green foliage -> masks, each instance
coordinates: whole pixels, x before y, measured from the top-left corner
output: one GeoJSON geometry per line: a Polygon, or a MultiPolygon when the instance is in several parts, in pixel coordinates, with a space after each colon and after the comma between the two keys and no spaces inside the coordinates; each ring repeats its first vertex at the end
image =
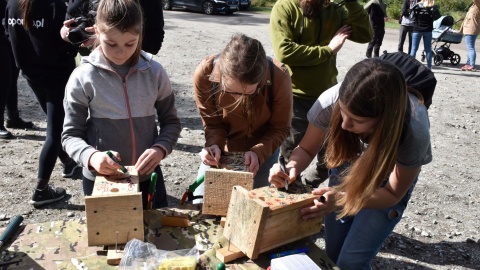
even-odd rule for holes
{"type": "MultiPolygon", "coordinates": [[[[463,17],[473,0],[436,0],[435,4],[439,6],[442,15],[452,15],[456,19],[463,17]]],[[[383,0],[387,5],[387,13],[388,17],[392,20],[398,20],[401,15],[401,11],[403,0],[383,0]]],[[[276,0],[252,0],[252,7],[271,7],[275,4],[276,0]]],[[[370,0],[359,0],[359,3],[364,4],[370,0]]],[[[342,0],[332,0],[332,2],[339,2],[342,0]]]]}
{"type": "Polygon", "coordinates": [[[443,14],[447,14],[453,11],[465,12],[469,9],[468,8],[472,2],[472,0],[437,0],[435,3],[439,6],[442,13],[443,14]]]}
{"type": "MultiPolygon", "coordinates": [[[[442,15],[449,15],[453,16],[455,20],[457,20],[463,17],[467,11],[469,7],[473,0],[436,0],[435,4],[439,6],[442,15]]],[[[387,14],[390,19],[397,20],[401,17],[401,9],[403,4],[403,0],[383,0],[387,5],[387,14]]],[[[361,0],[360,3],[365,2],[369,2],[366,0],[361,0]]]]}
{"type": "Polygon", "coordinates": [[[397,20],[400,18],[401,14],[401,7],[402,9],[403,0],[392,0],[388,1],[384,1],[387,5],[387,16],[390,18],[397,20]]]}

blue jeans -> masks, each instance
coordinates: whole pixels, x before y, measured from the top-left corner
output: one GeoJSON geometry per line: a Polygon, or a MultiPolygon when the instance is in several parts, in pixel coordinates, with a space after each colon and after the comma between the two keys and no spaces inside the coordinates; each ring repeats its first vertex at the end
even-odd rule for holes
{"type": "Polygon", "coordinates": [[[476,56],[475,45],[476,40],[478,35],[465,35],[465,41],[467,46],[468,56],[467,61],[466,63],[471,66],[474,67],[475,67],[476,56]]]}
{"type": "Polygon", "coordinates": [[[423,37],[424,48],[426,56],[427,66],[430,70],[432,66],[432,50],[431,46],[432,40],[432,32],[413,32],[412,37],[412,48],[409,54],[415,58],[419,47],[421,37],[422,38],[423,37]]]}
{"type": "MultiPolygon", "coordinates": [[[[329,214],[324,218],[325,232],[326,252],[329,258],[341,269],[371,269],[371,262],[380,249],[384,241],[393,230],[396,225],[401,219],[415,185],[418,179],[418,175],[417,178],[412,186],[407,193],[398,204],[388,208],[382,209],[362,209],[356,216],[350,216],[337,220],[335,211],[329,214]]],[[[349,165],[343,165],[340,167],[330,170],[330,179],[329,186],[335,186],[340,183],[339,176],[342,170],[349,165]]],[[[387,184],[386,179],[382,185],[387,184]]]]}
{"type": "MultiPolygon", "coordinates": [[[[278,159],[280,150],[278,148],[260,167],[257,173],[254,178],[254,183],[253,188],[258,188],[271,185],[268,181],[269,173],[270,169],[274,164],[278,162],[278,159]]],[[[194,196],[204,196],[204,183],[200,184],[193,193],[194,196]]],[[[210,168],[210,166],[206,165],[201,162],[197,175],[197,178],[210,168]]],[[[192,203],[203,203],[203,198],[201,199],[195,199],[192,203]]]]}

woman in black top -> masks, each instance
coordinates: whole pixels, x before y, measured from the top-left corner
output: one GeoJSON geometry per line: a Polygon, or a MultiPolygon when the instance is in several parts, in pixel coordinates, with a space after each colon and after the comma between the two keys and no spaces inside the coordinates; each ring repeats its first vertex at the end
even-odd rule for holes
{"type": "Polygon", "coordinates": [[[64,112],[63,102],[65,87],[69,77],[75,66],[75,59],[78,49],[69,43],[62,40],[60,34],[67,8],[63,0],[9,0],[6,7],[5,16],[5,29],[9,39],[17,67],[22,70],[22,74],[33,91],[42,109],[47,117],[46,137],[40,153],[37,180],[30,203],[35,206],[40,206],[60,200],[65,196],[66,192],[64,188],[54,188],[48,184],[58,156],[64,166],[63,176],[67,177],[72,175],[77,165],[61,148],[61,133],[63,129],[64,112]]]}
{"type": "Polygon", "coordinates": [[[434,0],[424,0],[417,3],[412,9],[413,14],[415,22],[413,27],[412,42],[412,47],[410,53],[414,58],[419,47],[420,40],[423,36],[425,55],[426,53],[427,66],[430,70],[432,66],[432,47],[431,49],[432,40],[433,20],[440,18],[437,6],[435,6],[434,0]]]}
{"type": "Polygon", "coordinates": [[[374,31],[374,35],[373,40],[369,43],[367,48],[366,57],[368,58],[372,57],[372,50],[375,57],[379,57],[379,53],[381,45],[382,45],[385,33],[385,21],[387,20],[386,5],[382,0],[370,0],[364,7],[367,12],[369,13],[370,21],[372,25],[374,31]]]}

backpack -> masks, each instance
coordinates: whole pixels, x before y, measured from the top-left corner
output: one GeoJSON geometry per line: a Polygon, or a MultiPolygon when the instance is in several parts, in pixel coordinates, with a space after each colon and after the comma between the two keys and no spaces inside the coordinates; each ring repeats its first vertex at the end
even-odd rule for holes
{"type": "MultiPolygon", "coordinates": [[[[273,106],[273,94],[274,70],[274,66],[273,59],[269,56],[267,56],[268,64],[269,62],[270,78],[270,84],[267,88],[269,100],[269,106],[271,110],[273,106]]],[[[214,69],[215,65],[218,60],[220,56],[220,53],[216,55],[214,59],[213,64],[212,70],[214,69]]],[[[217,87],[217,83],[212,83],[212,92],[210,92],[214,95],[215,94],[215,90],[217,87]]]]}
{"type": "Polygon", "coordinates": [[[411,87],[418,91],[422,94],[427,110],[432,103],[432,99],[437,82],[433,72],[430,70],[420,62],[408,54],[401,52],[395,52],[393,53],[385,53],[380,56],[379,59],[385,60],[393,64],[402,71],[406,81],[406,84],[411,87]]]}
{"type": "MultiPolygon", "coordinates": [[[[407,85],[421,93],[424,100],[424,104],[428,110],[429,107],[432,103],[432,99],[437,82],[433,72],[426,67],[420,62],[408,54],[401,52],[387,53],[385,52],[378,58],[387,61],[399,68],[403,74],[407,85]]],[[[407,102],[407,109],[405,115],[402,132],[400,139],[400,143],[402,143],[408,130],[408,125],[410,118],[411,107],[409,102],[407,102]]]]}

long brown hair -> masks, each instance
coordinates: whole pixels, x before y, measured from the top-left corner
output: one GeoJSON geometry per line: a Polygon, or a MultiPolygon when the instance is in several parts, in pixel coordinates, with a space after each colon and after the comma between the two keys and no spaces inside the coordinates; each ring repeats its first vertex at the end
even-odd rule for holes
{"type": "Polygon", "coordinates": [[[36,4],[36,0],[19,0],[19,7],[21,15],[23,22],[23,27],[28,31],[32,25],[33,17],[32,19],[34,6],[36,4]]]}
{"type": "Polygon", "coordinates": [[[340,208],[338,218],[358,213],[382,182],[392,171],[395,164],[396,155],[402,131],[404,118],[408,99],[407,89],[404,77],[401,71],[393,65],[385,61],[377,59],[366,59],[354,65],[347,73],[339,91],[339,99],[346,108],[353,114],[360,117],[379,118],[378,124],[369,138],[368,146],[365,150],[364,144],[360,139],[358,135],[342,129],[342,119],[338,102],[334,107],[328,135],[328,144],[326,154],[326,163],[329,168],[337,167],[346,162],[350,162],[351,166],[342,174],[342,182],[336,189],[338,195],[337,204],[340,208]]]}
{"type": "MultiPolygon", "coordinates": [[[[245,84],[252,84],[259,83],[264,79],[268,64],[265,51],[261,43],[256,39],[247,36],[243,34],[238,33],[233,35],[230,41],[220,55],[218,63],[221,75],[236,79],[245,84]]],[[[247,135],[251,135],[253,127],[255,111],[252,105],[254,95],[244,95],[237,100],[232,106],[233,109],[238,106],[242,107],[247,119],[247,135]]],[[[224,93],[220,91],[219,100],[224,93]]],[[[221,90],[222,86],[219,85],[218,90],[221,90]]]]}
{"type": "Polygon", "coordinates": [[[129,32],[139,36],[139,38],[136,50],[129,61],[130,65],[134,65],[137,63],[141,53],[143,30],[143,16],[142,9],[137,0],[100,0],[97,11],[96,22],[97,29],[102,32],[107,32],[110,30],[115,28],[123,33],[129,32]]]}

